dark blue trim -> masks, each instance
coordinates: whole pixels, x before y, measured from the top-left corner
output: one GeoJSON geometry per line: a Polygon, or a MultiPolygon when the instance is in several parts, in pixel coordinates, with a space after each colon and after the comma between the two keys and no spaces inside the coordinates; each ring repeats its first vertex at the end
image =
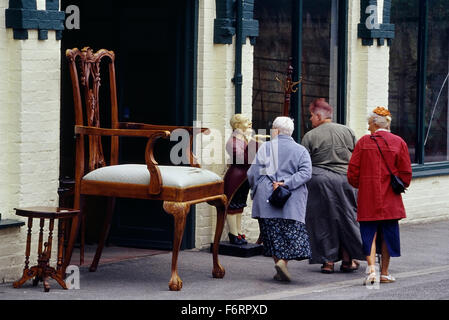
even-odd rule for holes
{"type": "Polygon", "coordinates": [[[337,76],[338,80],[337,89],[337,122],[341,124],[346,124],[347,89],[348,51],[348,13],[349,5],[348,0],[338,1],[338,67],[337,76]]]}
{"type": "Polygon", "coordinates": [[[232,37],[235,33],[233,0],[216,0],[216,18],[214,21],[214,43],[219,44],[232,44],[232,37]]]}
{"type": "Polygon", "coordinates": [[[22,221],[9,219],[3,219],[5,220],[0,220],[0,230],[3,229],[15,227],[20,227],[26,224],[22,221]]]}
{"type": "Polygon", "coordinates": [[[243,0],[236,0],[236,34],[235,57],[235,72],[234,77],[232,80],[235,86],[235,114],[241,113],[242,107],[242,86],[243,82],[242,69],[242,51],[243,39],[245,39],[243,36],[243,0]]]}
{"type": "Polygon", "coordinates": [[[191,100],[192,105],[191,110],[192,108],[192,123],[189,123],[189,125],[193,125],[193,121],[197,121],[197,92],[198,76],[197,72],[198,60],[198,36],[199,14],[199,0],[194,0],[193,25],[192,56],[192,102],[191,100]]]}
{"type": "Polygon", "coordinates": [[[6,28],[13,28],[13,37],[17,40],[23,40],[28,39],[28,30],[33,29],[38,29],[38,40],[48,40],[48,30],[56,30],[56,39],[60,40],[62,36],[62,30],[64,30],[65,12],[59,10],[59,0],[46,0],[46,10],[37,10],[36,0],[9,0],[9,8],[5,10],[5,20],[6,28]]]}
{"type": "Polygon", "coordinates": [[[413,164],[412,167],[412,177],[414,178],[425,177],[436,176],[449,175],[449,162],[434,162],[436,163],[420,164],[413,164]]]}
{"type": "Polygon", "coordinates": [[[390,46],[391,42],[395,35],[395,25],[390,23],[391,7],[391,0],[384,0],[384,5],[382,14],[383,16],[383,23],[379,25],[379,29],[367,29],[365,23],[366,19],[370,16],[364,12],[369,5],[377,5],[377,0],[361,0],[360,9],[360,22],[358,25],[358,37],[362,39],[362,45],[366,46],[370,46],[374,44],[374,39],[377,39],[377,44],[382,47],[387,39],[387,45],[390,46]]]}
{"type": "Polygon", "coordinates": [[[416,75],[417,81],[417,89],[416,94],[417,104],[416,138],[417,136],[415,147],[416,152],[414,161],[419,164],[424,164],[425,154],[424,148],[425,134],[425,127],[426,123],[425,121],[426,99],[427,75],[427,60],[428,52],[427,54],[428,42],[428,13],[429,7],[427,1],[420,1],[419,8],[418,44],[417,71],[416,75]]]}
{"type": "MultiPolygon", "coordinates": [[[[232,44],[232,38],[236,33],[236,0],[216,0],[216,18],[214,21],[214,44],[232,44]]],[[[242,44],[246,44],[246,37],[250,37],[250,43],[254,46],[256,37],[259,35],[259,25],[258,21],[253,19],[254,9],[254,0],[242,0],[242,44]]]]}

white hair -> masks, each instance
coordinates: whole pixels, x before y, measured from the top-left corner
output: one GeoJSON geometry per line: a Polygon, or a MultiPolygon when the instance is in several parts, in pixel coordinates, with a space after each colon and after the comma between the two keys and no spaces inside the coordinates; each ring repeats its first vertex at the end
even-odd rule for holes
{"type": "Polygon", "coordinates": [[[274,129],[278,129],[280,134],[291,136],[294,130],[294,124],[293,119],[289,118],[290,117],[280,116],[282,117],[278,117],[273,121],[272,128],[274,129]]]}
{"type": "Polygon", "coordinates": [[[377,114],[373,112],[371,112],[369,116],[368,120],[372,119],[373,123],[377,125],[379,128],[388,129],[389,129],[390,125],[392,119],[391,116],[382,116],[377,114]]]}

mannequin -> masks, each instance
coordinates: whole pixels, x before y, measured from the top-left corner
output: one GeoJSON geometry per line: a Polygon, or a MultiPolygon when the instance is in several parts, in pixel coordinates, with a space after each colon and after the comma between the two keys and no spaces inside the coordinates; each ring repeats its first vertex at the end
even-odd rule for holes
{"type": "Polygon", "coordinates": [[[247,206],[246,202],[249,191],[249,186],[246,173],[250,166],[258,147],[267,136],[252,136],[252,125],[250,120],[245,116],[241,114],[235,114],[230,121],[233,132],[226,144],[226,150],[231,158],[231,163],[224,177],[224,185],[225,193],[230,201],[227,210],[227,222],[229,229],[229,241],[231,244],[242,245],[247,244],[246,236],[242,232],[241,224],[243,209],[247,206]],[[254,154],[249,154],[248,150],[252,150],[254,154]]]}

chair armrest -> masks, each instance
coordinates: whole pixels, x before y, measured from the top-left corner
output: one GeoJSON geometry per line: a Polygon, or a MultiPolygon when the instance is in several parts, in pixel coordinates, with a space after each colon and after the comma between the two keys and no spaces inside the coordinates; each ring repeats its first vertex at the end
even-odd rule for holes
{"type": "Polygon", "coordinates": [[[155,137],[157,138],[162,137],[166,138],[170,135],[170,131],[166,130],[154,129],[116,129],[102,128],[87,126],[83,126],[75,125],[75,135],[86,135],[109,136],[118,136],[141,137],[149,137],[147,138],[155,137]]]}
{"type": "Polygon", "coordinates": [[[170,136],[170,132],[166,130],[148,130],[138,129],[140,130],[132,129],[112,129],[75,125],[75,135],[114,136],[141,137],[147,137],[148,141],[146,145],[145,156],[146,165],[150,173],[149,193],[155,195],[160,193],[162,185],[162,178],[153,153],[154,145],[155,141],[159,138],[166,138],[170,136]]]}
{"type": "Polygon", "coordinates": [[[159,130],[166,130],[172,132],[173,130],[180,129],[184,129],[188,131],[191,135],[200,133],[209,134],[210,132],[209,128],[198,128],[190,126],[180,126],[160,125],[156,125],[143,123],[125,122],[119,122],[118,124],[118,128],[121,129],[136,129],[159,130]],[[194,129],[198,129],[195,132],[194,129]]]}
{"type": "Polygon", "coordinates": [[[188,131],[190,138],[189,145],[190,143],[190,149],[188,150],[189,166],[200,168],[201,167],[199,162],[195,155],[191,150],[193,149],[193,142],[194,136],[201,133],[206,134],[210,133],[210,128],[204,128],[188,126],[180,126],[160,125],[156,125],[143,123],[125,122],[119,122],[117,126],[121,129],[136,129],[159,130],[166,130],[171,132],[177,129],[183,129],[188,131]]]}

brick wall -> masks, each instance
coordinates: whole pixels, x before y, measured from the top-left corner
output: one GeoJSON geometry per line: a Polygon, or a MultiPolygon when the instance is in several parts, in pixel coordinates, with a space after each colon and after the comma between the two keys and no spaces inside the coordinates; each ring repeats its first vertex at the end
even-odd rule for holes
{"type": "Polygon", "coordinates": [[[449,190],[449,176],[434,176],[436,177],[417,178],[413,179],[408,191],[403,196],[404,204],[406,209],[407,217],[403,222],[406,223],[417,223],[440,220],[449,218],[449,201],[447,197],[447,192],[442,190],[449,190]]]}
{"type": "MultiPolygon", "coordinates": [[[[213,171],[224,177],[227,168],[224,163],[227,156],[224,146],[232,131],[229,121],[234,113],[235,103],[235,92],[234,85],[231,80],[234,76],[235,60],[235,50],[234,45],[220,44],[213,44],[214,31],[213,27],[216,14],[215,1],[209,0],[200,1],[199,16],[198,54],[197,111],[197,120],[201,122],[202,126],[210,128],[219,132],[213,137],[221,137],[209,143],[207,137],[202,146],[202,167],[213,171]]],[[[205,204],[196,205],[196,247],[206,247],[212,242],[215,231],[216,217],[215,208],[205,204]]],[[[248,39],[242,50],[243,59],[242,70],[243,77],[242,96],[242,113],[251,118],[253,65],[253,48],[248,39]]],[[[257,239],[258,233],[258,226],[255,232],[254,224],[258,222],[251,218],[251,212],[247,209],[244,213],[242,224],[245,232],[251,237],[257,239]]],[[[227,225],[223,233],[223,239],[227,237],[227,225]]]]}
{"type": "Polygon", "coordinates": [[[388,106],[389,46],[377,46],[376,41],[373,46],[362,46],[362,41],[357,36],[357,26],[360,21],[360,1],[349,1],[348,28],[348,72],[347,95],[347,123],[355,132],[358,138],[367,133],[368,133],[367,119],[369,112],[379,105],[388,106]]]}
{"type": "Polygon", "coordinates": [[[8,199],[8,180],[6,175],[8,158],[7,153],[8,145],[6,137],[7,137],[8,117],[9,119],[7,106],[8,102],[8,74],[7,69],[9,69],[8,64],[8,47],[7,34],[5,30],[5,13],[4,9],[7,4],[8,0],[0,0],[0,75],[0,137],[3,137],[0,140],[0,213],[3,213],[4,217],[7,215],[4,212],[7,207],[8,199]]]}
{"type": "MultiPolygon", "coordinates": [[[[40,205],[56,206],[58,202],[59,152],[60,94],[60,42],[55,40],[54,31],[49,31],[49,40],[40,41],[36,30],[29,30],[29,40],[13,40],[11,29],[5,29],[5,10],[8,6],[8,0],[0,0],[0,67],[2,78],[0,82],[0,132],[2,139],[0,146],[0,210],[3,218],[22,219],[14,215],[13,208],[40,205]]],[[[26,227],[0,230],[0,281],[9,281],[19,277],[23,268],[26,232],[26,227]]],[[[34,237],[38,229],[35,221],[34,237]]],[[[31,256],[33,263],[37,257],[31,256]]]]}

